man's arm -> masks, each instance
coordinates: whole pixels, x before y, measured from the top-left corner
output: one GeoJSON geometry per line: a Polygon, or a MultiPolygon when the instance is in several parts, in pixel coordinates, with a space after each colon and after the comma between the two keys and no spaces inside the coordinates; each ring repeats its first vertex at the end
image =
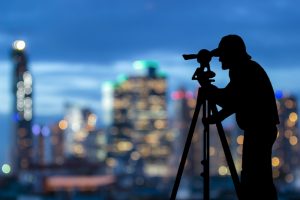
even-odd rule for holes
{"type": "Polygon", "coordinates": [[[203,118],[202,120],[204,124],[214,124],[222,121],[234,113],[233,111],[225,108],[223,109],[222,109],[218,112],[206,118],[203,118]]]}

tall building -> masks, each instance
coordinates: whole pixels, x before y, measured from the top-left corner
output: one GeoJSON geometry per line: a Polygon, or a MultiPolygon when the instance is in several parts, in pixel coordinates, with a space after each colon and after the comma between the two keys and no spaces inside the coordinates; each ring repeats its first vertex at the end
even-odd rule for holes
{"type": "MultiPolygon", "coordinates": [[[[197,101],[196,97],[197,95],[190,91],[186,91],[185,89],[179,89],[171,94],[172,99],[174,103],[174,120],[173,129],[175,140],[173,143],[173,153],[174,157],[172,167],[172,172],[175,166],[175,172],[177,172],[179,164],[183,151],[184,146],[188,135],[191,123],[194,113],[197,101]]],[[[200,163],[203,159],[203,136],[204,128],[202,123],[202,119],[203,111],[201,107],[198,119],[193,136],[192,143],[190,147],[184,171],[187,176],[199,176],[203,171],[203,165],[200,163]]],[[[210,155],[210,175],[229,175],[229,170],[227,166],[226,159],[222,148],[217,130],[215,125],[211,125],[209,133],[210,141],[209,147],[210,155]]],[[[231,144],[230,136],[231,136],[225,128],[224,130],[226,133],[228,143],[231,144]]]]}
{"type": "Polygon", "coordinates": [[[66,113],[64,119],[60,120],[57,127],[52,127],[52,140],[51,140],[53,147],[52,155],[55,163],[57,164],[61,164],[67,160],[79,159],[83,159],[90,162],[97,162],[105,160],[106,156],[106,136],[103,131],[96,128],[97,116],[89,109],[86,108],[84,109],[77,106],[68,105],[66,113]]]}
{"type": "Polygon", "coordinates": [[[286,183],[293,183],[296,179],[296,171],[300,164],[300,146],[299,142],[298,121],[298,111],[297,100],[295,96],[291,95],[286,95],[279,91],[276,92],[278,111],[279,113],[280,123],[278,126],[278,136],[273,149],[272,166],[273,164],[273,178],[277,179],[286,183]]]}
{"type": "MultiPolygon", "coordinates": [[[[173,143],[173,154],[174,158],[173,160],[172,168],[173,173],[177,173],[178,168],[179,164],[187,137],[194,112],[196,104],[196,99],[193,92],[187,91],[185,89],[181,89],[176,91],[172,92],[171,97],[174,104],[174,125],[173,123],[175,141],[173,143]]],[[[203,152],[201,143],[200,139],[201,135],[201,128],[203,129],[201,125],[201,117],[197,118],[200,120],[197,125],[193,134],[193,138],[192,142],[187,159],[185,167],[185,174],[189,176],[200,175],[203,170],[203,166],[201,166],[201,162],[202,158],[201,152],[203,152]]]]}
{"type": "Polygon", "coordinates": [[[65,162],[64,149],[64,131],[67,127],[68,125],[67,121],[63,119],[64,120],[61,120],[57,123],[53,124],[51,127],[51,148],[51,163],[59,165],[61,165],[65,162]]]}
{"type": "Polygon", "coordinates": [[[47,158],[47,138],[50,134],[50,130],[48,126],[43,126],[38,124],[34,124],[32,127],[33,138],[34,148],[33,152],[34,158],[33,156],[32,162],[36,165],[45,165],[48,159],[47,158]]]}
{"type": "Polygon", "coordinates": [[[33,146],[31,126],[32,126],[33,109],[32,92],[33,92],[32,85],[32,76],[28,69],[27,62],[27,58],[25,52],[25,42],[21,40],[18,40],[13,43],[12,58],[13,63],[14,67],[13,74],[13,94],[14,102],[13,106],[14,128],[14,143],[12,148],[13,154],[13,169],[16,174],[21,170],[28,168],[32,160],[32,148],[33,146]]]}
{"type": "Polygon", "coordinates": [[[151,61],[136,61],[133,65],[137,68],[143,69],[146,74],[135,75],[131,76],[122,76],[113,84],[112,95],[112,123],[110,133],[109,143],[111,147],[109,155],[111,162],[115,167],[128,173],[134,171],[136,165],[143,165],[143,171],[146,175],[155,176],[167,175],[169,173],[167,164],[171,153],[171,147],[170,143],[171,134],[168,127],[167,106],[167,81],[166,76],[158,71],[158,63],[151,61]]]}

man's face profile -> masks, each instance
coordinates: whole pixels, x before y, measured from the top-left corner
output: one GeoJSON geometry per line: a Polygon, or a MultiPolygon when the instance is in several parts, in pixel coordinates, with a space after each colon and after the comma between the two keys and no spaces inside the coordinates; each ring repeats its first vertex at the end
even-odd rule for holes
{"type": "Polygon", "coordinates": [[[227,54],[226,56],[226,53],[222,51],[221,53],[220,51],[219,61],[220,61],[222,65],[221,66],[223,70],[231,69],[230,68],[233,63],[232,62],[232,60],[227,54]]]}

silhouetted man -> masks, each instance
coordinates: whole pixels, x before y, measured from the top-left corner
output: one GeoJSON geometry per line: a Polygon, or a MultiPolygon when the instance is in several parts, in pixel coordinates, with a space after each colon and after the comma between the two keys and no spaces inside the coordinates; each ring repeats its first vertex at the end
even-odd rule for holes
{"type": "Polygon", "coordinates": [[[276,125],[279,124],[279,120],[274,92],[270,81],[264,69],[249,56],[242,38],[236,35],[227,35],[221,39],[218,48],[212,51],[213,56],[219,57],[223,70],[229,69],[230,82],[225,88],[221,89],[212,87],[210,91],[205,91],[209,99],[222,107],[222,108],[215,116],[211,116],[205,123],[213,124],[224,119],[235,112],[237,124],[244,132],[244,137],[242,161],[241,184],[242,198],[255,200],[260,199],[266,199],[270,200],[277,199],[277,193],[273,183],[271,157],[272,151],[272,147],[277,135],[277,129],[276,125]]]}

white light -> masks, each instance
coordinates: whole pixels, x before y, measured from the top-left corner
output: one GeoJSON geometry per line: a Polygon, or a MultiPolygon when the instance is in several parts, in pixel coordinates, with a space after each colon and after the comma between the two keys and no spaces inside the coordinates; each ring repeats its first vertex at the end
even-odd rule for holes
{"type": "Polygon", "coordinates": [[[16,51],[17,50],[21,51],[25,49],[26,45],[26,43],[22,40],[17,40],[13,42],[13,47],[16,51]]]}
{"type": "Polygon", "coordinates": [[[32,107],[32,99],[30,97],[26,97],[24,101],[25,107],[30,108],[32,107]]]}
{"type": "Polygon", "coordinates": [[[24,88],[24,84],[23,81],[19,81],[17,84],[17,88],[19,89],[23,89],[24,88]]]}
{"type": "Polygon", "coordinates": [[[31,86],[32,84],[32,77],[30,73],[28,72],[24,72],[23,77],[25,87],[26,86],[31,86]]]}
{"type": "Polygon", "coordinates": [[[3,164],[2,167],[2,172],[5,174],[9,174],[11,172],[11,168],[9,164],[3,164]]]}
{"type": "Polygon", "coordinates": [[[24,113],[24,118],[26,121],[30,121],[32,118],[32,111],[30,110],[25,110],[24,113]]]}

